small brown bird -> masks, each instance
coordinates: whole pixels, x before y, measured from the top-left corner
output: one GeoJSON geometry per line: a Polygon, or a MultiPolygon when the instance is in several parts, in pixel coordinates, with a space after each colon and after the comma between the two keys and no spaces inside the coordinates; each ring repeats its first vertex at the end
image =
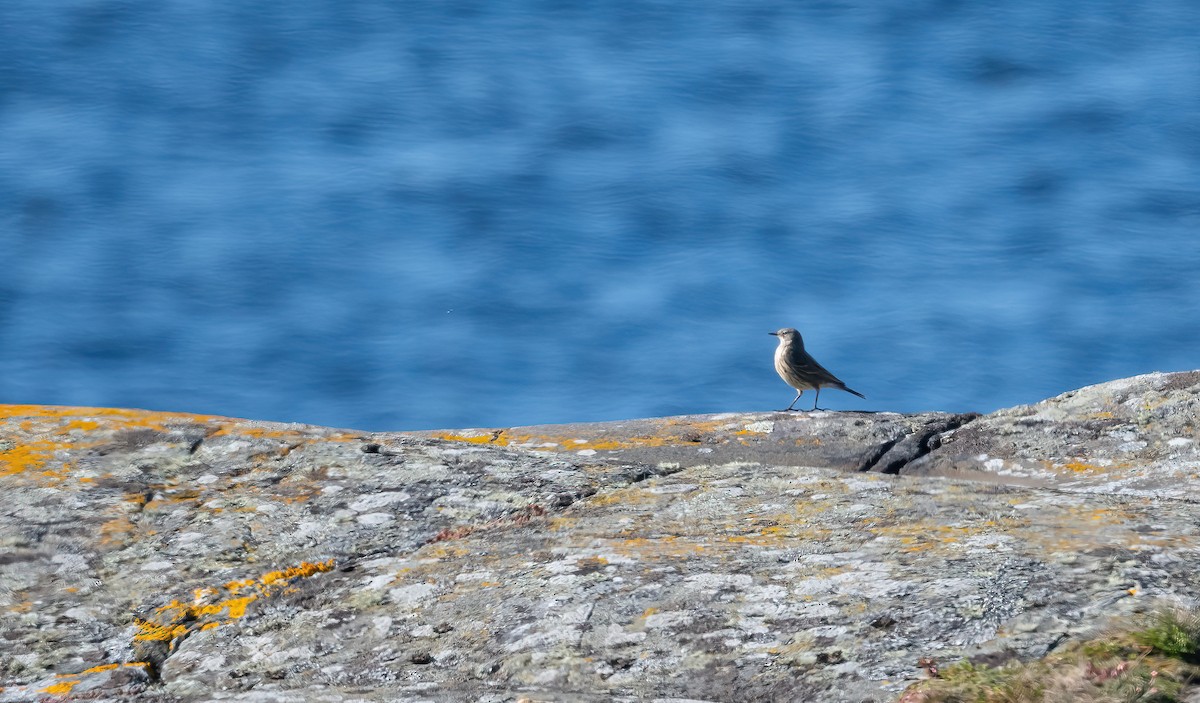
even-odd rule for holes
{"type": "Polygon", "coordinates": [[[803,340],[799,332],[792,328],[783,328],[769,334],[779,337],[779,344],[775,351],[774,362],[776,371],[785,382],[799,393],[785,411],[792,411],[794,405],[800,398],[805,390],[816,390],[813,409],[817,409],[820,389],[824,386],[836,388],[865,399],[864,395],[847,387],[843,382],[819,364],[805,350],[803,340]]]}

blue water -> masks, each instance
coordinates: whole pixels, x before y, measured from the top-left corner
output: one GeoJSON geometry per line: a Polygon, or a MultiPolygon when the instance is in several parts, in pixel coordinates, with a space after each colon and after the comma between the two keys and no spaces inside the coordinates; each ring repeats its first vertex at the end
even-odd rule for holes
{"type": "Polygon", "coordinates": [[[821,405],[837,409],[988,411],[1138,372],[1200,368],[1200,6],[1195,1],[970,3],[953,0],[868,2],[513,1],[248,3],[241,0],[6,0],[0,4],[0,401],[156,408],[372,429],[490,426],[781,408],[794,396],[772,371],[773,329],[797,326],[815,357],[869,400],[826,390],[821,405]]]}

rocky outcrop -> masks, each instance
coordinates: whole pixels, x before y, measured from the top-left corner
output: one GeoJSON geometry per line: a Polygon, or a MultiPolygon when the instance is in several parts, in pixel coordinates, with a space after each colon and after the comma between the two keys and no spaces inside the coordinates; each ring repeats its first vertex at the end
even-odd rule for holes
{"type": "Polygon", "coordinates": [[[1198,587],[1200,449],[1196,422],[1200,372],[1142,376],[1083,389],[1038,404],[989,414],[747,413],[530,428],[377,434],[172,413],[0,405],[0,701],[63,699],[194,701],[638,700],[643,699],[885,701],[922,675],[919,659],[1037,657],[1115,616],[1140,610],[1156,599],[1193,597],[1198,587]]]}
{"type": "Polygon", "coordinates": [[[1139,495],[1157,499],[1196,500],[1196,479],[1200,471],[1200,452],[1196,451],[1200,432],[1200,371],[1169,374],[1151,374],[1072,391],[1037,404],[998,411],[957,430],[941,435],[941,449],[901,468],[900,474],[987,478],[1012,482],[1052,484],[1061,490],[1139,495]]]}
{"type": "Polygon", "coordinates": [[[912,415],[860,412],[831,413],[821,412],[732,413],[633,420],[628,421],[488,429],[416,432],[414,436],[572,455],[576,457],[688,467],[747,461],[762,464],[897,474],[902,466],[927,453],[945,433],[977,418],[978,414],[921,413],[912,415]]]}

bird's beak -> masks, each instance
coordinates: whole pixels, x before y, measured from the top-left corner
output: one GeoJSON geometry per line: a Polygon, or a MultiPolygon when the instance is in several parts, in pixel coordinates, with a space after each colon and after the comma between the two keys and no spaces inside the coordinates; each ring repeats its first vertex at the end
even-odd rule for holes
{"type": "Polygon", "coordinates": [[[770,332],[767,334],[774,336],[778,336],[778,333],[776,332],[770,332]]]}

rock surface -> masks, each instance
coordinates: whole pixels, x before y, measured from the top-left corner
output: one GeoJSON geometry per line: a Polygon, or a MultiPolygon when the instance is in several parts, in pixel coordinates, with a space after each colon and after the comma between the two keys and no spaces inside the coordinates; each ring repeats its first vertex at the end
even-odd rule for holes
{"type": "Polygon", "coordinates": [[[901,474],[994,478],[1012,482],[1050,483],[1063,490],[1127,494],[1195,501],[1196,478],[1200,471],[1200,371],[1170,374],[1150,374],[1068,392],[1040,403],[998,411],[939,438],[943,446],[938,452],[923,456],[900,469],[901,474]]]}
{"type": "Polygon", "coordinates": [[[743,461],[772,465],[897,473],[900,467],[927,453],[943,434],[977,418],[977,414],[922,413],[912,414],[853,412],[836,413],[820,412],[735,413],[644,419],[617,422],[568,424],[510,428],[415,432],[413,436],[539,451],[573,454],[581,458],[639,462],[687,467],[743,461]]]}
{"type": "Polygon", "coordinates": [[[1192,598],[1199,587],[1200,371],[1128,378],[988,415],[825,413],[749,413],[532,428],[379,434],[171,413],[39,406],[0,406],[0,700],[274,701],[745,700],[886,701],[921,675],[918,659],[1035,657],[1112,617],[1145,608],[1157,598],[1192,598]]]}

